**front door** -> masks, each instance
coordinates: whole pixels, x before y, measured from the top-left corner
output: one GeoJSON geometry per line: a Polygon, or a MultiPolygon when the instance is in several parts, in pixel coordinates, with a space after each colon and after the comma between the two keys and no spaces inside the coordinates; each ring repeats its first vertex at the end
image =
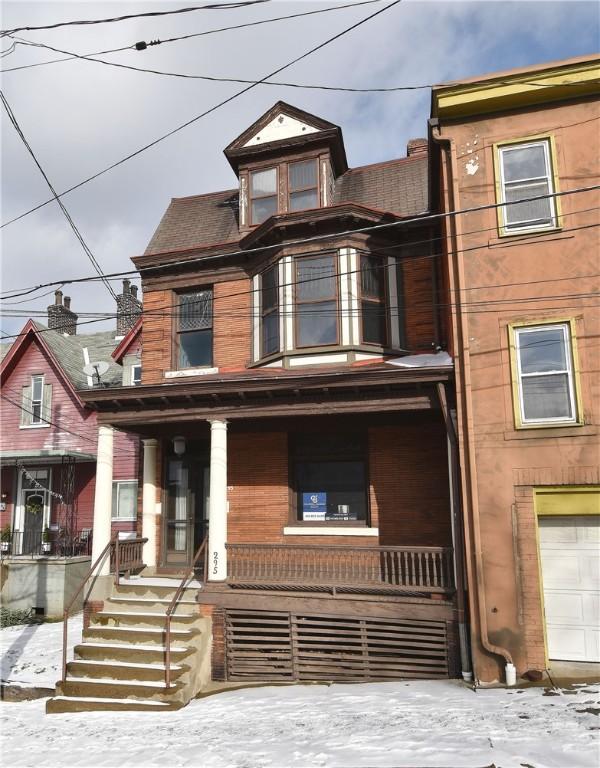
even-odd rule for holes
{"type": "Polygon", "coordinates": [[[163,565],[173,567],[183,567],[191,565],[195,553],[205,537],[207,530],[207,502],[209,469],[206,461],[194,456],[168,458],[166,476],[166,511],[163,535],[163,565]]]}
{"type": "Polygon", "coordinates": [[[49,523],[49,499],[50,473],[48,469],[42,470],[29,470],[22,478],[18,509],[20,520],[16,521],[15,528],[21,531],[21,541],[15,540],[14,554],[40,554],[43,530],[49,523]]]}

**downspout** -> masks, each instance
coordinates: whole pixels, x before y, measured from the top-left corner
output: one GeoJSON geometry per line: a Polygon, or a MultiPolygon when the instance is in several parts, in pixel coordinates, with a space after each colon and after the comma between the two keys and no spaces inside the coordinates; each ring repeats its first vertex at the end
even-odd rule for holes
{"type": "MultiPolygon", "coordinates": [[[[462,401],[465,429],[466,463],[468,467],[468,474],[465,480],[465,490],[469,493],[476,572],[476,591],[481,644],[488,653],[502,657],[505,663],[505,680],[507,685],[514,685],[516,681],[516,671],[511,654],[507,649],[489,642],[480,524],[480,514],[477,487],[477,472],[473,428],[473,411],[470,354],[466,316],[462,309],[462,288],[465,284],[461,224],[459,216],[454,215],[447,218],[452,234],[452,248],[455,257],[452,263],[453,267],[449,272],[451,284],[450,288],[456,310],[456,342],[461,354],[458,358],[457,375],[462,381],[460,396],[462,401]],[[462,370],[460,363],[462,358],[462,370]]],[[[459,210],[458,178],[454,140],[450,137],[442,137],[440,133],[439,120],[434,118],[430,120],[431,135],[433,142],[445,148],[450,178],[448,185],[450,200],[450,211],[459,210]]]]}
{"type": "Polygon", "coordinates": [[[457,617],[462,678],[466,682],[471,682],[473,677],[468,636],[464,573],[465,559],[463,532],[463,520],[459,489],[460,481],[458,454],[458,443],[455,426],[449,410],[445,385],[439,381],[436,386],[439,402],[447,433],[448,459],[452,532],[456,593],[457,617]]]}

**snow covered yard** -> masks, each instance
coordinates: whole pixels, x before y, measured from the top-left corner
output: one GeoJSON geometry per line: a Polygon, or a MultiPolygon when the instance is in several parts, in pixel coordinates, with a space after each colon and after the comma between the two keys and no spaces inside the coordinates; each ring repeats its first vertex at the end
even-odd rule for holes
{"type": "MultiPolygon", "coordinates": [[[[45,716],[45,700],[0,704],[3,764],[14,766],[113,766],[121,768],[148,766],[195,766],[201,768],[311,768],[321,766],[336,768],[427,768],[468,768],[494,765],[500,768],[562,768],[597,767],[600,755],[599,686],[583,686],[548,697],[542,688],[472,691],[456,681],[417,681],[350,685],[321,685],[275,686],[231,691],[191,702],[189,706],[176,712],[149,713],[97,712],[45,716]]],[[[52,685],[60,666],[61,624],[51,624],[33,628],[20,627],[1,630],[3,652],[13,651],[9,678],[38,685],[52,685]],[[17,660],[15,649],[22,650],[17,660]]],[[[70,634],[77,641],[81,626],[81,616],[70,634]]]]}

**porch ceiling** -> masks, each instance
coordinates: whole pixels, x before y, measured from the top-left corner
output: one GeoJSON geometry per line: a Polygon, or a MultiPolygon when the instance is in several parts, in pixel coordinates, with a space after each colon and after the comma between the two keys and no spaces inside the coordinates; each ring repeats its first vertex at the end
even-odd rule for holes
{"type": "Polygon", "coordinates": [[[383,368],[376,370],[287,374],[273,374],[231,375],[145,386],[98,389],[82,394],[87,403],[99,411],[99,422],[126,425],[185,422],[194,419],[224,418],[229,419],[327,414],[368,413],[384,411],[427,410],[440,407],[435,385],[451,380],[452,371],[448,369],[403,370],[383,368]]]}

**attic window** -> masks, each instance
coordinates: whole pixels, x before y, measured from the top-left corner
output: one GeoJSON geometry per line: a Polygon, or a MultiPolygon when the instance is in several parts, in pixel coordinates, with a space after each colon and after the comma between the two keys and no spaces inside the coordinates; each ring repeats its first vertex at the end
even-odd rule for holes
{"type": "Polygon", "coordinates": [[[292,211],[304,210],[318,207],[318,169],[316,160],[308,160],[289,164],[289,210],[292,211]]]}
{"type": "Polygon", "coordinates": [[[277,168],[270,168],[270,169],[255,171],[250,174],[250,195],[251,223],[254,225],[260,224],[272,215],[278,213],[277,192],[277,168]]]}

